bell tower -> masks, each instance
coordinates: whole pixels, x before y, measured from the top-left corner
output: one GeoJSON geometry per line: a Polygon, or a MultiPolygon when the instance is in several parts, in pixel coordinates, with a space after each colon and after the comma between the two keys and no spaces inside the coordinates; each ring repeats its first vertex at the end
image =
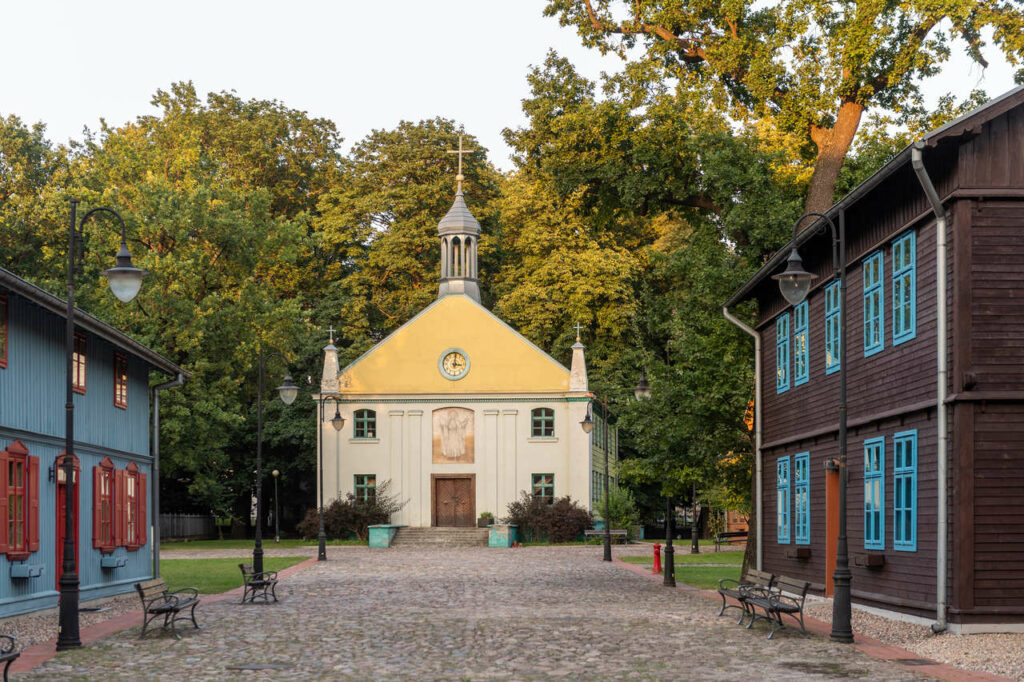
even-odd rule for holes
{"type": "Polygon", "coordinates": [[[480,304],[477,262],[477,249],[481,227],[469,210],[464,198],[462,185],[464,178],[462,171],[462,159],[464,155],[475,150],[464,150],[462,144],[462,135],[459,139],[459,149],[448,152],[458,155],[457,191],[453,205],[439,223],[438,232],[441,242],[441,257],[440,280],[438,297],[454,294],[465,294],[480,304]]]}

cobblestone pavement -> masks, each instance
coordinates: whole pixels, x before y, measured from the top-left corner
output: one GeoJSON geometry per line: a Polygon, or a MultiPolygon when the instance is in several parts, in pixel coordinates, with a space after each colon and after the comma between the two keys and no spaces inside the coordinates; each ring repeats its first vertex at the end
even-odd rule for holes
{"type": "Polygon", "coordinates": [[[328,561],[293,576],[280,588],[281,603],[243,606],[227,600],[198,607],[202,630],[188,630],[178,642],[165,635],[139,642],[137,626],[84,649],[61,654],[18,679],[241,679],[254,673],[231,671],[232,666],[267,665],[260,679],[547,679],[732,680],[741,679],[800,680],[847,678],[898,680],[922,679],[908,669],[866,657],[848,646],[784,631],[768,642],[763,624],[750,631],[734,626],[735,618],[717,617],[714,605],[689,591],[667,589],[618,565],[600,562],[600,547],[493,549],[482,548],[372,550],[360,547],[331,548],[328,561]]]}

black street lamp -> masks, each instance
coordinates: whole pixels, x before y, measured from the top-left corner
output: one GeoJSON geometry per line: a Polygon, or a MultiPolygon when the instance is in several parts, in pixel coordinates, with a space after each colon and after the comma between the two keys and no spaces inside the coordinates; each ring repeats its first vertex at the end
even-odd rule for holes
{"type": "Polygon", "coordinates": [[[274,469],[271,473],[274,480],[274,515],[275,537],[275,543],[280,543],[279,524],[279,515],[278,492],[278,479],[280,475],[280,471],[278,469],[274,469]]]}
{"type": "MultiPolygon", "coordinates": [[[[255,536],[253,555],[253,572],[258,573],[263,573],[262,527],[263,523],[262,488],[262,428],[264,376],[265,372],[263,347],[259,348],[258,363],[258,405],[257,438],[256,487],[257,502],[255,536]]],[[[293,403],[298,394],[298,387],[286,371],[281,385],[276,388],[283,403],[288,406],[293,403]]],[[[285,357],[281,353],[271,353],[266,357],[285,357]]]]}
{"type": "Polygon", "coordinates": [[[75,549],[76,538],[74,534],[76,509],[74,503],[74,426],[73,369],[75,314],[74,301],[76,272],[79,266],[79,242],[83,240],[83,229],[86,222],[98,213],[107,213],[118,219],[121,232],[121,243],[115,267],[102,272],[107,278],[111,290],[118,299],[126,303],[134,299],[141,287],[142,279],[146,272],[134,267],[126,242],[126,225],[120,214],[111,208],[102,207],[92,208],[77,222],[77,199],[71,198],[70,203],[68,250],[65,350],[66,360],[66,418],[65,451],[63,463],[67,488],[64,521],[65,525],[61,574],[59,580],[59,623],[56,650],[61,651],[81,646],[79,622],[79,578],[77,572],[75,549]]]}
{"type": "MultiPolygon", "coordinates": [[[[321,394],[319,402],[319,421],[318,425],[319,459],[319,490],[318,519],[319,523],[318,542],[318,561],[326,561],[326,537],[324,521],[323,452],[323,434],[322,430],[325,420],[324,403],[330,398],[321,394]]],[[[341,415],[337,400],[335,400],[336,414],[329,420],[336,432],[340,432],[344,426],[345,420],[341,415]]]]}
{"type": "MultiPolygon", "coordinates": [[[[806,213],[797,220],[793,228],[793,240],[795,245],[798,227],[805,218],[812,216],[824,219],[831,230],[833,263],[833,276],[838,278],[840,291],[839,350],[840,373],[839,386],[838,428],[839,450],[839,525],[837,542],[836,565],[833,576],[834,588],[831,640],[848,643],[853,641],[851,621],[851,582],[852,576],[849,566],[847,535],[847,484],[848,480],[847,449],[847,364],[845,356],[847,317],[846,290],[845,219],[841,212],[838,229],[832,220],[824,214],[811,212],[806,213]]],[[[779,282],[780,292],[788,302],[794,305],[798,304],[806,298],[815,275],[804,270],[798,251],[794,245],[787,262],[787,269],[783,272],[772,277],[779,282]]]]}
{"type": "MultiPolygon", "coordinates": [[[[604,523],[605,527],[603,561],[612,561],[611,545],[610,494],[609,459],[608,426],[607,395],[601,397],[603,409],[603,421],[604,481],[605,503],[604,523]]],[[[585,433],[590,434],[595,426],[589,409],[585,417],[581,422],[581,427],[585,433]]]]}

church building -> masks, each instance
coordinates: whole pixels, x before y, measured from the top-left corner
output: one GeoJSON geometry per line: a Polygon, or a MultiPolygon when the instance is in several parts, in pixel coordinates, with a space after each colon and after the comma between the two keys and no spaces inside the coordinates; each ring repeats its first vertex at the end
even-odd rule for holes
{"type": "Polygon", "coordinates": [[[572,347],[571,369],[565,367],[481,305],[476,251],[481,228],[463,199],[461,165],[454,204],[437,226],[441,244],[440,282],[437,300],[348,366],[340,369],[333,342],[326,347],[320,397],[326,400],[328,418],[334,403],[346,421],[340,433],[323,420],[317,429],[323,445],[323,495],[327,504],[350,493],[362,499],[375,494],[377,485],[390,480],[390,493],[406,504],[390,522],[416,527],[475,526],[478,515],[487,511],[499,519],[507,515],[507,506],[525,492],[550,500],[568,495],[582,506],[596,511],[603,494],[605,447],[609,447],[610,475],[615,476],[617,438],[614,429],[604,430],[601,413],[593,413],[596,427],[590,435],[580,428],[593,399],[588,387],[583,344],[578,341],[572,347]]]}

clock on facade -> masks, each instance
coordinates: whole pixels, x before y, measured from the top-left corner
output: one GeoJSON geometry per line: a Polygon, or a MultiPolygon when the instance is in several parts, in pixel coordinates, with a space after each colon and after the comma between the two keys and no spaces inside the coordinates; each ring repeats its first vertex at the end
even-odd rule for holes
{"type": "Polygon", "coordinates": [[[438,365],[442,375],[451,380],[458,380],[465,376],[468,372],[470,363],[468,357],[465,352],[460,349],[454,348],[444,351],[440,356],[438,365]]]}

